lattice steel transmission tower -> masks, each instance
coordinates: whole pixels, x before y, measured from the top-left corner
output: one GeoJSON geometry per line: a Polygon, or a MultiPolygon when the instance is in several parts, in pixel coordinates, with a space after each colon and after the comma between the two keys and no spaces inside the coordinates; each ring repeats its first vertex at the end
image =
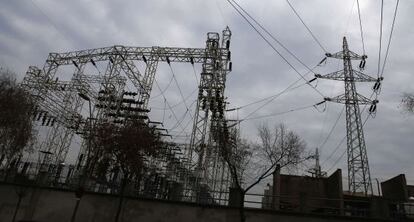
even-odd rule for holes
{"type": "Polygon", "coordinates": [[[230,46],[231,32],[228,26],[222,33],[222,37],[221,42],[219,33],[208,33],[206,44],[206,53],[211,56],[206,57],[202,65],[202,70],[198,96],[192,132],[190,140],[190,148],[189,159],[197,158],[197,163],[196,170],[197,174],[197,179],[211,189],[218,190],[226,190],[230,182],[227,178],[229,177],[228,169],[220,155],[220,146],[222,143],[220,135],[227,126],[224,114],[226,107],[226,103],[224,93],[227,74],[231,71],[231,56],[229,48],[230,46]]]}
{"type": "Polygon", "coordinates": [[[348,165],[348,184],[349,190],[353,193],[362,192],[366,195],[372,192],[372,187],[367,153],[363,130],[363,124],[361,120],[361,114],[359,105],[365,105],[372,104],[374,107],[378,101],[376,100],[373,101],[357,93],[355,82],[376,82],[376,79],[352,68],[352,60],[361,60],[359,67],[362,71],[365,65],[366,55],[361,56],[349,50],[346,37],[343,37],[343,50],[334,54],[326,53],[327,57],[339,59],[343,60],[344,69],[339,71],[323,75],[316,74],[315,77],[319,78],[344,81],[345,85],[345,93],[341,95],[331,98],[325,98],[325,100],[333,102],[345,104],[346,108],[347,151],[348,165]]]}

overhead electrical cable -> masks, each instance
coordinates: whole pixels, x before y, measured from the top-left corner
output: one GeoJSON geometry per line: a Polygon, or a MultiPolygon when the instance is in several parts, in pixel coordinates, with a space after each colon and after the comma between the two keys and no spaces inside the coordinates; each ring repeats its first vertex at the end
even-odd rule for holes
{"type": "Polygon", "coordinates": [[[360,32],[362,43],[363,55],[366,55],[365,50],[365,45],[363,31],[361,16],[360,7],[359,0],[357,0],[358,15],[359,19],[360,28],[360,32]]]}
{"type": "Polygon", "coordinates": [[[303,62],[292,52],[279,40],[271,33],[260,23],[252,16],[251,16],[249,12],[248,12],[234,0],[230,0],[238,7],[256,24],[268,35],[269,35],[271,39],[275,41],[277,43],[297,61],[309,70],[312,70],[303,62]]]}
{"type": "Polygon", "coordinates": [[[345,107],[344,105],[334,124],[328,134],[324,141],[320,144],[319,148],[321,151],[329,139],[337,125],[345,109],[345,107]]]}
{"type": "MultiPolygon", "coordinates": [[[[197,92],[198,88],[196,88],[189,94],[187,94],[189,95],[185,97],[185,100],[186,101],[190,98],[197,92]]],[[[181,100],[181,101],[175,104],[171,105],[171,108],[175,108],[182,104],[184,101],[184,100],[181,100]]],[[[151,107],[152,109],[159,110],[164,110],[167,108],[163,107],[165,108],[157,107],[151,107]]]]}
{"type": "Polygon", "coordinates": [[[43,15],[54,28],[64,39],[68,41],[67,37],[66,36],[60,29],[46,13],[40,8],[34,0],[31,0],[32,3],[43,15]]]}
{"type": "MultiPolygon", "coordinates": [[[[163,97],[166,103],[174,117],[177,122],[178,123],[179,121],[179,120],[174,111],[171,107],[171,106],[165,96],[163,92],[162,94],[162,98],[163,97]]],[[[154,79],[154,81],[156,85],[156,86],[161,93],[162,91],[156,79],[154,79]]],[[[177,124],[182,127],[181,124],[181,123],[177,124]]]]}
{"type": "MultiPolygon", "coordinates": [[[[179,91],[179,93],[185,106],[187,111],[189,110],[189,108],[186,103],[185,100],[186,102],[186,100],[183,94],[180,86],[177,80],[174,70],[173,71],[172,67],[170,63],[169,66],[173,76],[173,78],[177,87],[179,91]]],[[[189,113],[190,117],[193,118],[191,113],[189,113]]]]}
{"type": "Polygon", "coordinates": [[[292,112],[308,109],[314,107],[315,104],[313,104],[311,105],[306,106],[295,108],[296,109],[291,109],[286,111],[275,113],[259,116],[249,118],[245,118],[238,121],[243,121],[259,119],[270,117],[276,116],[289,113],[292,112]]]}
{"type": "MultiPolygon", "coordinates": [[[[307,83],[302,84],[292,88],[291,87],[303,79],[301,78],[299,78],[291,84],[290,84],[288,88],[279,92],[276,94],[260,99],[256,101],[251,102],[247,104],[240,106],[236,108],[231,109],[231,111],[236,110],[238,110],[252,105],[257,104],[272,98],[280,96],[282,92],[287,92],[287,91],[295,89],[300,87],[306,84],[307,83]]],[[[308,74],[304,75],[305,76],[308,74]]]]}
{"type": "MultiPolygon", "coordinates": [[[[273,101],[280,96],[285,93],[299,81],[301,79],[298,79],[298,80],[292,83],[286,88],[277,94],[273,96],[272,97],[271,99],[262,105],[260,106],[250,113],[245,117],[243,119],[249,118],[252,115],[264,107],[269,104],[273,101]]],[[[311,72],[309,72],[304,75],[306,75],[311,72]]],[[[313,69],[317,67],[316,65],[313,69]]]]}
{"type": "Polygon", "coordinates": [[[383,25],[383,6],[384,2],[385,1],[381,0],[381,4],[380,21],[380,28],[379,43],[378,60],[377,74],[377,78],[381,77],[380,76],[380,70],[381,60],[382,44],[383,25]]]}
{"type": "Polygon", "coordinates": [[[399,0],[397,0],[394,12],[392,25],[389,38],[388,41],[387,47],[383,64],[380,77],[382,77],[384,72],[384,71],[388,56],[391,42],[394,29],[397,13],[399,4],[399,0]]]}
{"type": "Polygon", "coordinates": [[[290,0],[286,0],[286,1],[294,13],[305,27],[308,31],[312,37],[323,51],[326,53],[327,53],[327,50],[323,47],[321,43],[316,37],[309,27],[308,27],[304,21],[298,13],[293,6],[289,1],[290,0]]]}
{"type": "Polygon", "coordinates": [[[197,72],[196,72],[194,64],[192,65],[194,76],[195,76],[196,84],[197,86],[199,84],[199,80],[197,76],[197,72]]]}
{"type": "MultiPolygon", "coordinates": [[[[190,119],[192,120],[194,119],[192,115],[190,114],[192,111],[191,107],[195,104],[197,100],[194,100],[190,105],[189,109],[187,109],[184,113],[182,117],[179,121],[180,125],[182,123],[187,115],[188,114],[190,115],[190,119]]],[[[178,126],[178,121],[174,126],[169,129],[169,130],[173,130],[177,128],[178,126]]]]}
{"type": "Polygon", "coordinates": [[[151,99],[154,99],[162,95],[162,93],[165,93],[167,91],[171,84],[173,80],[173,76],[172,75],[167,85],[158,95],[152,96],[151,95],[151,99]]]}
{"type": "MultiPolygon", "coordinates": [[[[308,84],[308,80],[292,65],[276,48],[252,23],[235,5],[230,1],[232,0],[227,0],[227,1],[238,13],[256,32],[273,50],[300,76],[305,82],[321,96],[324,98],[324,95],[317,89],[309,83],[308,84]]],[[[311,70],[310,68],[306,66],[309,70],[311,70]]]]}

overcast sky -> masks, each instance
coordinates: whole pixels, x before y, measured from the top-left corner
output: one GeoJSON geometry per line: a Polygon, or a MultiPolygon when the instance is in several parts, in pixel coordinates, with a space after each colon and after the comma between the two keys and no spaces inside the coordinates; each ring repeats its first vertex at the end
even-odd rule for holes
{"type": "MultiPolygon", "coordinates": [[[[207,32],[220,32],[228,25],[233,32],[231,45],[233,70],[228,76],[226,92],[231,108],[241,106],[280,92],[299,77],[248,25],[230,6],[226,0],[141,0],[103,1],[81,0],[64,1],[44,0],[2,0],[0,11],[0,63],[16,72],[20,81],[29,65],[42,67],[49,52],[60,52],[117,45],[140,46],[170,46],[204,48],[207,32]]],[[[364,129],[372,178],[386,179],[404,172],[410,184],[414,184],[414,165],[412,160],[414,153],[414,115],[403,113],[399,106],[402,92],[414,92],[413,57],[414,21],[413,17],[414,1],[402,1],[400,5],[388,60],[385,67],[383,85],[379,100],[378,112],[374,119],[369,119],[364,129]]],[[[327,51],[334,53],[342,49],[342,36],[346,35],[351,51],[362,54],[362,48],[356,4],[353,0],[290,0],[296,9],[327,51]]],[[[285,0],[240,0],[239,3],[270,31],[309,67],[314,67],[324,56],[324,52],[313,39],[289,7],[285,0]]],[[[312,108],[266,118],[244,121],[240,126],[244,136],[255,142],[258,126],[266,123],[270,125],[282,123],[302,136],[311,150],[321,146],[342,110],[342,105],[328,102],[325,112],[322,105],[318,110],[312,108]]],[[[376,78],[379,42],[380,1],[360,0],[366,52],[368,58],[365,73],[376,78]]],[[[282,95],[249,117],[282,112],[321,102],[323,98],[302,80],[299,87],[282,95]]],[[[324,170],[342,168],[346,177],[346,155],[339,158],[346,148],[346,142],[326,161],[345,134],[345,114],[343,114],[337,126],[321,150],[321,162],[324,170]]],[[[185,96],[190,95],[197,86],[192,67],[188,64],[173,64],[172,68],[185,96]]],[[[168,86],[172,73],[167,65],[161,65],[156,77],[162,89],[167,88],[168,102],[172,105],[182,101],[177,87],[174,83],[168,86]]],[[[313,85],[325,96],[331,97],[343,93],[343,83],[330,80],[320,80],[313,85]]],[[[163,98],[159,96],[150,101],[153,108],[152,119],[165,119],[171,128],[175,121],[170,111],[156,110],[164,107],[163,98]]],[[[387,44],[395,4],[395,0],[385,0],[383,50],[387,44]]],[[[328,59],[327,64],[314,71],[323,74],[341,69],[342,61],[328,59]]],[[[372,83],[357,84],[359,92],[367,97],[371,94],[372,83]]],[[[238,118],[243,118],[263,103],[239,109],[238,118]]],[[[179,119],[184,112],[185,108],[182,103],[174,110],[179,119]]],[[[300,73],[305,74],[307,70],[288,56],[300,73]]],[[[194,93],[186,103],[189,107],[196,97],[194,93]]],[[[154,86],[153,96],[158,95],[160,91],[154,86]]],[[[237,118],[237,113],[230,113],[228,118],[237,118]]],[[[187,123],[190,118],[187,114],[183,123],[187,123]]],[[[200,74],[200,67],[196,66],[196,73],[200,74]]],[[[184,130],[189,134],[191,125],[184,130]]],[[[368,114],[364,111],[363,118],[368,114]]]]}

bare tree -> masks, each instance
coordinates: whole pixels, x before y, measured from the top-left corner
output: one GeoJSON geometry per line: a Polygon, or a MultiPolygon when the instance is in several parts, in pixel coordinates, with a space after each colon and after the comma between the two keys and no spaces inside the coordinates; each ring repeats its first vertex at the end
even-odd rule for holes
{"type": "Polygon", "coordinates": [[[272,129],[265,125],[258,127],[258,134],[260,141],[258,144],[251,144],[244,139],[242,139],[237,131],[233,130],[228,133],[228,143],[223,143],[222,151],[222,155],[230,170],[233,181],[233,188],[235,188],[240,214],[240,221],[245,221],[244,206],[244,201],[246,193],[262,181],[267,178],[275,172],[277,166],[281,167],[278,169],[295,167],[300,163],[312,157],[305,154],[306,143],[296,133],[287,129],[283,124],[279,124],[272,129]],[[245,178],[249,175],[253,177],[252,181],[247,182],[245,178]]]}
{"type": "Polygon", "coordinates": [[[414,94],[410,93],[404,93],[402,96],[401,105],[402,103],[402,108],[406,111],[410,113],[414,113],[414,94]]]}
{"type": "Polygon", "coordinates": [[[154,129],[145,124],[141,121],[129,121],[122,126],[109,123],[102,125],[96,130],[97,136],[97,150],[99,154],[98,169],[106,171],[113,171],[119,169],[122,173],[122,177],[119,195],[120,197],[115,221],[119,220],[120,213],[122,206],[123,199],[125,188],[129,182],[134,179],[139,183],[144,172],[145,168],[145,160],[148,158],[152,158],[157,156],[161,142],[154,129]]]}
{"type": "Polygon", "coordinates": [[[10,71],[0,68],[0,144],[0,166],[5,160],[7,168],[8,167],[17,160],[26,147],[31,147],[27,145],[34,141],[32,119],[32,112],[35,105],[29,94],[17,84],[14,78],[14,74],[10,71]]]}
{"type": "Polygon", "coordinates": [[[306,145],[299,135],[292,131],[288,130],[284,124],[279,124],[272,129],[265,125],[259,126],[258,132],[260,140],[260,144],[258,144],[258,150],[267,164],[274,165],[278,165],[282,168],[288,168],[297,167],[297,165],[310,157],[311,156],[305,154],[306,145]]]}

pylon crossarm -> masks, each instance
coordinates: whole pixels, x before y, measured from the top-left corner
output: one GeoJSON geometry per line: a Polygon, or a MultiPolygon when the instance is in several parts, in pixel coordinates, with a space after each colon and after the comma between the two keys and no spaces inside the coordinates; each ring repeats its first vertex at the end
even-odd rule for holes
{"type": "Polygon", "coordinates": [[[345,94],[341,94],[341,95],[329,98],[328,96],[327,98],[326,96],[325,101],[327,101],[344,104],[357,104],[359,105],[372,104],[372,101],[369,99],[359,94],[357,94],[358,99],[351,99],[353,98],[347,99],[345,94]]]}
{"type": "Polygon", "coordinates": [[[365,82],[375,82],[378,80],[359,71],[353,69],[352,71],[353,73],[352,77],[348,77],[348,80],[345,76],[344,70],[341,70],[330,73],[325,75],[315,74],[315,78],[343,81],[365,82]]]}
{"type": "MultiPolygon", "coordinates": [[[[326,53],[326,56],[330,58],[343,59],[344,59],[346,54],[345,55],[344,51],[339,51],[341,52],[333,53],[335,54],[326,53]]],[[[361,56],[351,51],[348,51],[349,58],[352,60],[360,60],[364,58],[365,57],[366,59],[366,56],[361,56]]]]}
{"type": "Polygon", "coordinates": [[[340,71],[336,71],[325,75],[315,74],[315,77],[318,78],[326,79],[337,80],[344,81],[345,79],[344,70],[338,70],[340,71]]]}
{"type": "Polygon", "coordinates": [[[374,78],[359,71],[353,69],[352,71],[353,73],[353,77],[355,82],[375,82],[379,79],[374,78]]]}
{"type": "Polygon", "coordinates": [[[358,93],[357,92],[358,102],[359,105],[372,104],[373,102],[372,100],[358,93]]]}

